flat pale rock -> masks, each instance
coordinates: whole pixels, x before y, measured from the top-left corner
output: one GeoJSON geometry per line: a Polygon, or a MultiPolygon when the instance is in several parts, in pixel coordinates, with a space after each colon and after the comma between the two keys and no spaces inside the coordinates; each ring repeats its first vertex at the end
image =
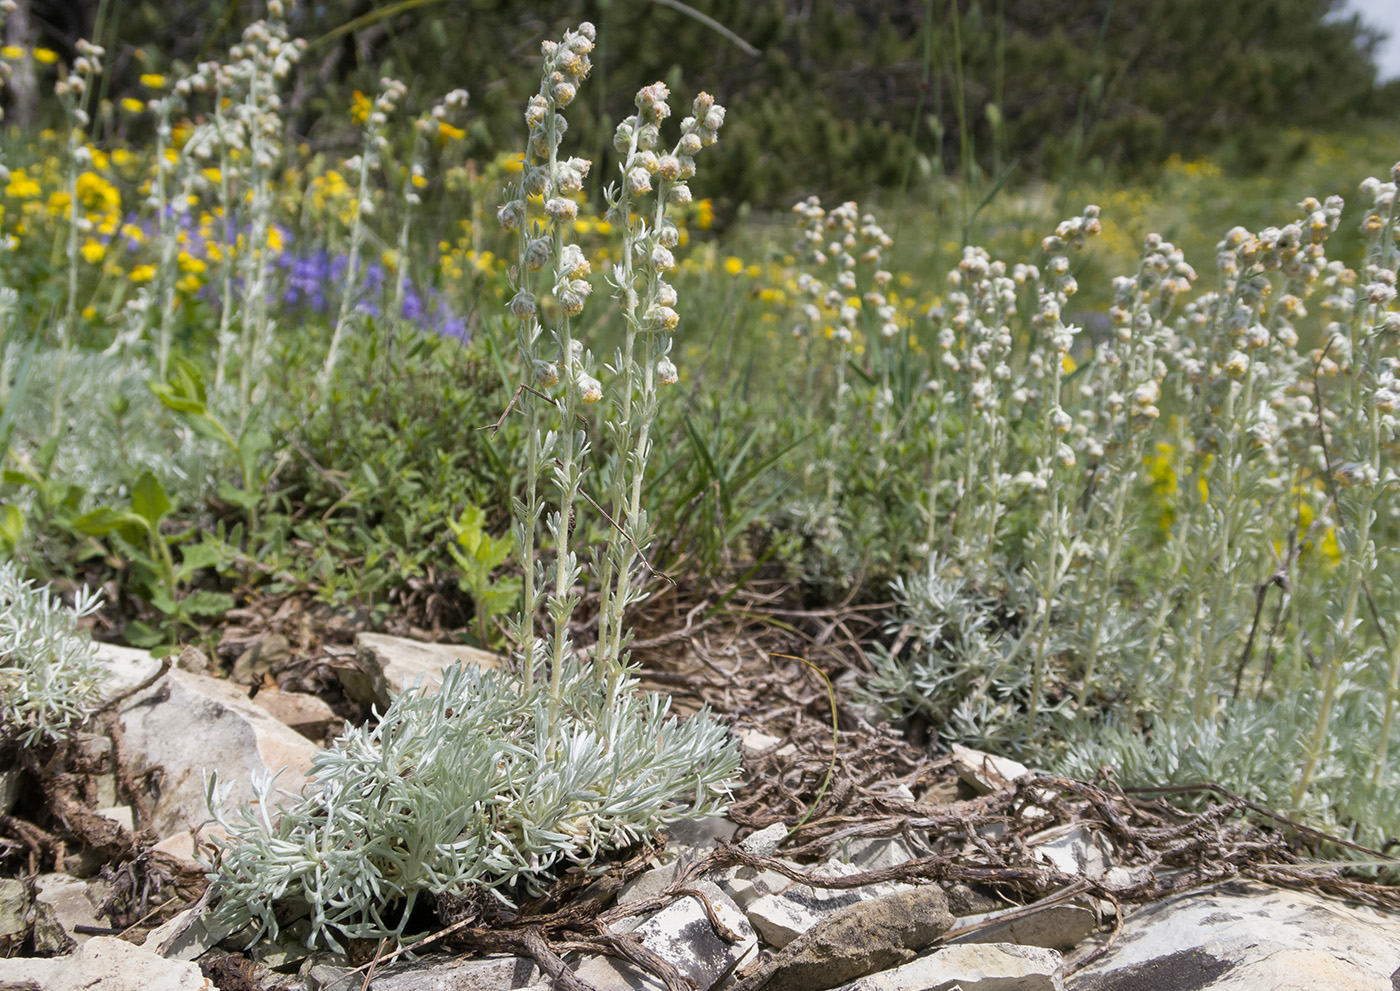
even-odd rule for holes
{"type": "MultiPolygon", "coordinates": [[[[532,960],[513,956],[494,956],[478,959],[448,958],[444,959],[428,957],[415,961],[394,964],[375,972],[367,991],[509,991],[527,987],[541,976],[532,960]]],[[[360,981],[358,974],[353,981],[345,981],[339,986],[350,991],[359,991],[360,981]]]]}
{"type": "Polygon", "coordinates": [[[428,643],[395,636],[362,632],[356,635],[353,663],[337,665],[335,670],[347,695],[360,704],[377,706],[382,712],[388,706],[393,696],[401,693],[421,679],[425,690],[431,693],[441,686],[441,669],[453,664],[474,665],[483,669],[497,668],[501,662],[499,656],[491,652],[463,645],[428,643]]]}
{"type": "MultiPolygon", "coordinates": [[[[1006,944],[973,944],[940,948],[899,967],[866,977],[842,987],[839,991],[993,991],[1064,991],[1063,960],[1055,950],[1006,944]]],[[[1141,985],[1137,991],[1166,991],[1162,985],[1141,985]]]]}
{"type": "Polygon", "coordinates": [[[277,689],[263,689],[256,694],[252,701],[282,723],[310,740],[319,741],[343,722],[322,698],[305,693],[284,691],[277,689]]]}
{"type": "Polygon", "coordinates": [[[950,928],[953,921],[943,889],[929,884],[845,907],[789,944],[739,986],[748,991],[824,991],[864,976],[908,963],[950,928]]]}
{"type": "MultiPolygon", "coordinates": [[[[853,888],[820,888],[794,882],[783,876],[779,887],[750,901],[744,908],[750,921],[768,946],[781,949],[825,919],[848,907],[863,902],[871,902],[883,896],[909,889],[909,885],[885,883],[853,888]]],[[[862,873],[862,869],[837,861],[822,865],[818,872],[824,876],[839,877],[862,873]]]]}
{"type": "Polygon", "coordinates": [[[1105,831],[1074,823],[1069,823],[1045,830],[1027,838],[1025,842],[1039,858],[1050,863],[1063,873],[1078,874],[1091,878],[1101,878],[1110,870],[1115,850],[1105,831]]]}
{"type": "Polygon", "coordinates": [[[1169,988],[1173,991],[1385,991],[1400,987],[1400,916],[1355,908],[1308,893],[1272,889],[1261,886],[1232,885],[1181,896],[1150,905],[1128,917],[1116,942],[1103,957],[1076,973],[1067,986],[1073,991],[1135,991],[1147,988],[1169,988]]]}
{"type": "Polygon", "coordinates": [[[105,673],[106,677],[101,687],[101,698],[107,701],[119,694],[140,684],[159,670],[162,662],[152,657],[149,651],[107,643],[93,643],[94,657],[105,673]]]}
{"type": "Polygon", "coordinates": [[[1018,909],[956,919],[954,929],[975,925],[980,927],[975,931],[950,941],[959,944],[1006,943],[1067,951],[1074,948],[1098,928],[1099,920],[1094,910],[1082,905],[1065,903],[1046,906],[1023,916],[1015,917],[1018,909]]]}
{"type": "Polygon", "coordinates": [[[99,936],[91,939],[70,956],[54,958],[24,958],[0,959],[0,991],[217,991],[212,983],[203,977],[198,966],[191,962],[167,960],[131,943],[110,936],[99,936]]]}
{"type": "MultiPolygon", "coordinates": [[[[727,942],[711,925],[703,904],[693,896],[682,896],[635,928],[632,933],[647,948],[675,966],[683,976],[692,980],[699,991],[706,991],[727,977],[757,943],[756,935],[741,911],[717,886],[707,881],[698,881],[694,889],[703,893],[721,923],[740,938],[738,943],[727,942]]],[[[659,991],[663,986],[660,981],[642,973],[622,961],[607,957],[588,957],[575,969],[578,977],[600,991],[659,991]]]]}
{"type": "Polygon", "coordinates": [[[1009,758],[999,757],[957,744],[952,744],[955,769],[962,780],[980,794],[988,794],[1001,790],[1030,772],[1026,766],[1009,758]]]}
{"type": "Polygon", "coordinates": [[[74,932],[77,926],[101,926],[106,924],[97,916],[97,910],[103,899],[101,883],[88,882],[60,873],[48,873],[36,878],[36,906],[47,907],[53,918],[76,944],[82,944],[92,937],[74,932]]]}
{"type": "Polygon", "coordinates": [[[276,785],[281,792],[296,794],[304,787],[317,747],[246,698],[246,690],[231,683],[174,669],[144,691],[123,702],[120,713],[126,746],[136,774],[158,765],[163,768],[152,826],[162,839],[209,819],[205,788],[206,774],[217,770],[220,788],[228,788],[230,807],[253,799],[252,777],[282,770],[276,785]]]}

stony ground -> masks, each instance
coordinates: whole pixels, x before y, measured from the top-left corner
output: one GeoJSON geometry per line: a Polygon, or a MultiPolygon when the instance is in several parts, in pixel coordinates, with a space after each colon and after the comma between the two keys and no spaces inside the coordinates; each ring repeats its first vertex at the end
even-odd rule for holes
{"type": "Polygon", "coordinates": [[[1324,839],[1218,790],[1199,812],[1182,811],[1183,794],[1141,794],[1118,788],[1111,776],[1085,783],[1040,775],[996,756],[959,749],[942,757],[853,704],[838,689],[861,672],[860,641],[871,632],[872,612],[851,608],[773,618],[758,594],[735,602],[725,623],[703,620],[703,611],[656,608],[637,639],[648,687],[670,692],[683,712],[706,704],[729,720],[744,749],[744,778],[726,818],[682,829],[616,860],[603,875],[565,874],[545,897],[513,911],[440,903],[424,923],[412,961],[379,943],[351,944],[346,955],[312,952],[291,938],[254,947],[202,923],[208,859],[204,772],[213,766],[244,800],[252,773],[285,767],[281,786],[297,791],[316,748],[402,687],[452,662],[495,664],[492,654],[431,643],[437,630],[400,626],[409,637],[364,632],[359,617],[311,609],[291,599],[234,615],[217,658],[191,648],[161,662],[142,652],[105,646],[101,654],[112,673],[107,710],[69,748],[45,754],[18,754],[7,773],[0,841],[8,880],[0,883],[0,988],[37,988],[377,988],[734,988],[738,991],[914,991],[937,988],[1301,987],[1390,988],[1400,976],[1400,890],[1306,862],[1324,839]]]}

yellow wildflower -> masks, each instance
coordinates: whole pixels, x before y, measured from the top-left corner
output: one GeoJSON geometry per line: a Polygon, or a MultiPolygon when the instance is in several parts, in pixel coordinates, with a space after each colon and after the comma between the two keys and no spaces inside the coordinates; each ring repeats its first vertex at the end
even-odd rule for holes
{"type": "Polygon", "coordinates": [[[84,260],[90,264],[96,264],[101,261],[105,254],[105,246],[99,242],[92,238],[87,238],[79,250],[79,251],[84,260]]]}
{"type": "Polygon", "coordinates": [[[131,282],[138,283],[142,283],[150,281],[155,275],[155,266],[148,264],[137,266],[130,271],[129,278],[131,282]]]}
{"type": "Polygon", "coordinates": [[[710,229],[714,220],[714,211],[712,198],[704,198],[695,202],[695,225],[704,231],[710,229]]]}
{"type": "Polygon", "coordinates": [[[133,114],[145,112],[145,104],[140,100],[130,97],[125,97],[120,100],[121,109],[133,114]]]}
{"type": "Polygon", "coordinates": [[[139,81],[143,86],[153,89],[158,89],[163,88],[166,84],[166,79],[162,74],[146,73],[139,76],[139,81]]]}
{"type": "Polygon", "coordinates": [[[732,276],[736,276],[744,271],[744,264],[742,260],[736,257],[730,256],[724,261],[724,268],[727,273],[732,276]]]}
{"type": "Polygon", "coordinates": [[[192,255],[185,251],[181,251],[177,259],[180,270],[187,273],[201,273],[207,270],[207,266],[206,262],[199,258],[192,255]]]}
{"type": "Polygon", "coordinates": [[[364,124],[368,119],[371,109],[371,103],[368,97],[361,91],[355,90],[352,95],[351,118],[357,124],[364,124]]]}
{"type": "Polygon", "coordinates": [[[41,64],[51,64],[56,63],[59,59],[58,53],[52,50],[45,48],[35,48],[33,52],[34,59],[41,64]]]}
{"type": "Polygon", "coordinates": [[[17,60],[23,57],[25,53],[23,49],[17,46],[11,45],[6,45],[0,48],[0,57],[11,60],[17,60]]]}
{"type": "Polygon", "coordinates": [[[444,121],[439,121],[437,136],[440,143],[444,143],[451,140],[459,140],[465,137],[466,131],[456,127],[444,121]]]}
{"type": "Polygon", "coordinates": [[[42,191],[38,182],[30,177],[23,169],[16,169],[11,174],[9,183],[5,186],[5,195],[10,198],[21,199],[33,199],[39,197],[42,191]]]}

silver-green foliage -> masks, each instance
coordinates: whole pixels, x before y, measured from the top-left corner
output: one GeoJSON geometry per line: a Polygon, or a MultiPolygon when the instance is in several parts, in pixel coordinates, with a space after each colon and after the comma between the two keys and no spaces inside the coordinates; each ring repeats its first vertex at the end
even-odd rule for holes
{"type": "MultiPolygon", "coordinates": [[[[545,680],[525,689],[518,678],[454,666],[444,672],[442,689],[431,695],[415,688],[395,699],[377,726],[351,730],[314,760],[312,790],[274,817],[272,780],[259,781],[257,811],[219,819],[232,838],[216,873],[220,916],[236,924],[251,918],[260,926],[255,938],[276,933],[294,907],[305,906],[313,926],[309,938],[401,938],[411,909],[422,894],[458,896],[489,893],[504,903],[540,893],[558,867],[591,863],[603,852],[628,846],[672,822],[721,812],[738,760],[724,727],[706,712],[681,721],[668,714],[669,700],[628,686],[610,705],[588,665],[575,659],[565,663],[557,711],[545,680]]],[[[211,808],[219,806],[211,783],[211,808]]]]}
{"type": "Polygon", "coordinates": [[[895,718],[922,716],[942,739],[1004,749],[1018,749],[1025,744],[1024,711],[1031,688],[1027,638],[1031,631],[1028,608],[1035,598],[1023,579],[1012,577],[1002,595],[993,595],[965,577],[950,559],[934,555],[925,572],[892,583],[897,604],[890,632],[907,631],[907,656],[896,657],[878,646],[873,655],[874,671],[863,692],[895,718]]]}
{"type": "Polygon", "coordinates": [[[95,660],[90,637],[77,622],[99,608],[99,594],[85,589],[79,592],[73,607],[68,607],[48,591],[22,579],[12,562],[0,563],[0,741],[28,746],[56,740],[88,718],[98,704],[102,670],[95,660]]]}

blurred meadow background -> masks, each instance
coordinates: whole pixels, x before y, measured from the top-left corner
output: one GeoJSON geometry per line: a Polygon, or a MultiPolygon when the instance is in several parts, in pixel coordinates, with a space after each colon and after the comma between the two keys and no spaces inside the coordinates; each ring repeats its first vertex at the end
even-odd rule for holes
{"type": "Polygon", "coordinates": [[[536,627],[620,661],[663,662],[675,630],[741,631],[760,665],[766,650],[800,654],[827,674],[853,718],[887,719],[929,746],[967,743],[1057,771],[1142,785],[1211,781],[1269,807],[1378,847],[1400,834],[1400,505],[1396,191],[1400,82],[1379,68],[1382,35],[1352,10],[1329,0],[1015,0],[500,3],[483,0],[20,0],[6,4],[0,190],[0,553],[26,580],[103,593],[89,618],[95,637],[170,652],[193,642],[229,665],[254,629],[302,616],[292,643],[301,652],[369,628],[472,643],[534,662],[536,627]],[[547,90],[569,122],[557,151],[592,163],[535,183],[522,109],[540,88],[540,42],[586,20],[597,26],[588,78],[547,90]],[[640,158],[619,129],[658,80],[682,109],[705,90],[726,109],[714,148],[640,158]],[[696,172],[641,228],[614,186],[640,194],[696,172]],[[540,515],[535,484],[563,487],[567,521],[540,515]],[[644,269],[644,313],[626,294],[644,269]],[[555,588],[542,606],[535,563],[555,588]],[[649,342],[635,378],[632,337],[649,342]]]}

